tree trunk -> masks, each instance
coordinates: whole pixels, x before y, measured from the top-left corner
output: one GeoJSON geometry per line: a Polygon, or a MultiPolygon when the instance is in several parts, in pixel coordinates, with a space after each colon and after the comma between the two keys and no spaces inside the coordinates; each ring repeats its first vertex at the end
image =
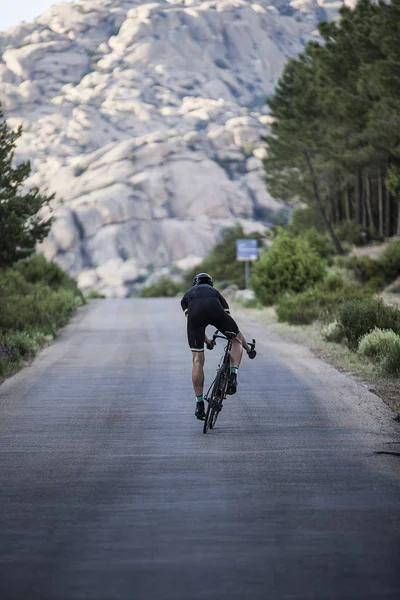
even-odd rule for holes
{"type": "Polygon", "coordinates": [[[344,199],[345,217],[347,221],[350,221],[351,219],[350,201],[349,194],[349,190],[347,185],[345,186],[344,195],[344,199]]]}
{"type": "Polygon", "coordinates": [[[368,172],[366,170],[365,175],[364,181],[365,191],[365,205],[366,211],[368,218],[369,224],[369,228],[374,229],[375,229],[372,209],[371,204],[371,198],[370,181],[368,176],[368,172]]]}
{"type": "Polygon", "coordinates": [[[365,196],[366,187],[365,186],[365,180],[362,175],[362,172],[360,175],[360,191],[361,213],[361,223],[362,225],[366,230],[367,226],[367,214],[365,196]]]}
{"type": "Polygon", "coordinates": [[[397,224],[397,236],[400,236],[400,198],[398,198],[398,207],[397,224]]]}
{"type": "Polygon", "coordinates": [[[362,207],[361,198],[361,183],[360,170],[358,169],[356,174],[355,185],[355,219],[357,224],[361,224],[361,205],[362,207]]]}
{"type": "Polygon", "coordinates": [[[385,220],[386,237],[390,237],[391,231],[390,225],[391,209],[390,194],[387,188],[385,186],[385,213],[386,211],[385,220]]]}
{"type": "Polygon", "coordinates": [[[382,182],[381,171],[382,170],[378,169],[378,181],[377,179],[378,187],[378,224],[379,232],[380,236],[384,237],[383,218],[383,203],[382,182]]]}
{"type": "Polygon", "coordinates": [[[330,222],[327,217],[320,195],[312,163],[309,154],[305,150],[304,155],[311,177],[312,186],[315,199],[323,220],[326,226],[333,243],[336,249],[339,254],[343,255],[345,254],[340,242],[335,233],[330,222]]]}
{"type": "Polygon", "coordinates": [[[333,211],[334,219],[334,223],[339,223],[340,221],[340,192],[338,188],[336,188],[334,194],[333,205],[334,209],[333,211]]]}

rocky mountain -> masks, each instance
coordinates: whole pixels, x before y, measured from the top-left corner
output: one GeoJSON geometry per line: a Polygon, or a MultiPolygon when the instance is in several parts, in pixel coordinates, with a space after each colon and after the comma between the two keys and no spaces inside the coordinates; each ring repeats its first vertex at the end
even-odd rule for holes
{"type": "Polygon", "coordinates": [[[288,57],[297,55],[316,32],[318,20],[334,17],[343,2],[319,0],[275,0],[254,2],[242,0],[143,0],[83,0],[54,6],[34,21],[0,33],[0,97],[9,125],[23,124],[24,130],[16,158],[32,160],[33,174],[29,183],[57,193],[54,209],[56,220],[41,250],[76,276],[82,289],[92,288],[108,295],[125,296],[146,280],[170,269],[187,268],[204,256],[214,242],[221,228],[240,221],[247,230],[264,227],[273,213],[283,207],[267,193],[263,181],[261,136],[267,132],[269,121],[264,98],[271,93],[288,57]]]}

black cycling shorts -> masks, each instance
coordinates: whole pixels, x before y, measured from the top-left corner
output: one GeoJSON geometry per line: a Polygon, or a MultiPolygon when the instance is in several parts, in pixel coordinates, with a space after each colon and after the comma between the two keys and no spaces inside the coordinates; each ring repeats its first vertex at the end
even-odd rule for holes
{"type": "Polygon", "coordinates": [[[190,302],[187,320],[187,331],[189,347],[192,351],[199,352],[204,351],[205,330],[208,325],[212,325],[221,332],[224,333],[228,331],[236,333],[239,333],[239,328],[235,321],[224,309],[220,303],[216,298],[206,298],[190,302]]]}

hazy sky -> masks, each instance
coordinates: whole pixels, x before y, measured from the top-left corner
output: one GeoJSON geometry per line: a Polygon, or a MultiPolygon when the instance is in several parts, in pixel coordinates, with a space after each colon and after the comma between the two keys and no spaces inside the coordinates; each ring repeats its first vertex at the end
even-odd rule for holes
{"type": "Polygon", "coordinates": [[[12,25],[17,25],[23,21],[29,21],[40,15],[41,13],[52,5],[64,1],[72,1],[70,0],[0,0],[0,30],[3,30],[12,25]]]}

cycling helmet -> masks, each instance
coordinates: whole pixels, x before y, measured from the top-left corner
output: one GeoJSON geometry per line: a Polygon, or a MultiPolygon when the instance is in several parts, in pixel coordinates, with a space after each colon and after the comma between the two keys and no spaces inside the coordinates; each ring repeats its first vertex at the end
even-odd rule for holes
{"type": "Polygon", "coordinates": [[[207,284],[213,287],[214,284],[213,279],[209,274],[205,273],[200,273],[195,276],[193,281],[193,285],[203,284],[207,284]]]}

